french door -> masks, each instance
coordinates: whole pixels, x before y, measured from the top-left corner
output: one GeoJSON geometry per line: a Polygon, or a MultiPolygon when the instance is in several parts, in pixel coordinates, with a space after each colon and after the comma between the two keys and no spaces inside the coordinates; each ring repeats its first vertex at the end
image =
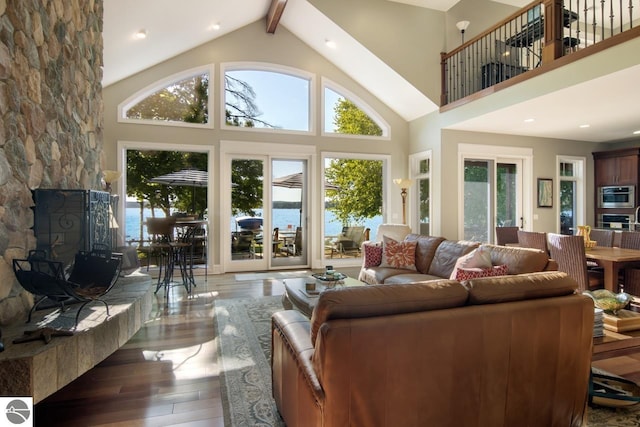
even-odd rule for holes
{"type": "Polygon", "coordinates": [[[225,168],[228,172],[228,186],[225,190],[224,216],[222,223],[228,230],[222,230],[224,271],[254,271],[274,268],[305,267],[309,265],[308,236],[309,177],[308,170],[309,159],[306,157],[271,155],[228,154],[225,158],[225,168]]]}
{"type": "Polygon", "coordinates": [[[494,242],[495,226],[522,226],[523,220],[523,163],[521,159],[501,158],[482,159],[469,157],[465,157],[463,164],[464,175],[463,192],[463,216],[462,239],[483,242],[494,242]]]}

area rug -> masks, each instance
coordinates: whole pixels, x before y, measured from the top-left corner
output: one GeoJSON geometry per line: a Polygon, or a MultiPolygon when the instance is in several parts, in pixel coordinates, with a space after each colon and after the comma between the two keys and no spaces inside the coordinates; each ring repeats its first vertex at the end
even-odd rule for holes
{"type": "Polygon", "coordinates": [[[271,315],[283,309],[280,295],[271,297],[218,300],[215,303],[215,315],[214,319],[218,344],[218,358],[225,422],[225,426],[284,426],[272,397],[270,360],[271,354],[271,315]]]}
{"type": "MultiPolygon", "coordinates": [[[[283,309],[280,295],[271,297],[218,300],[215,303],[215,321],[218,341],[218,352],[225,422],[225,426],[285,426],[279,415],[272,397],[270,367],[271,345],[270,331],[272,314],[283,309]]],[[[588,427],[640,427],[640,404],[629,407],[616,409],[603,407],[588,408],[588,427]]]]}

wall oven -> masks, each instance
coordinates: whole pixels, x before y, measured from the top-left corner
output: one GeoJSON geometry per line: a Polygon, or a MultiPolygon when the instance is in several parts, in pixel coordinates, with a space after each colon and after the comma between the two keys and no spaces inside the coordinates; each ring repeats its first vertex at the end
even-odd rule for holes
{"type": "Polygon", "coordinates": [[[598,208],[614,208],[618,209],[627,208],[635,208],[635,187],[631,185],[629,186],[607,186],[599,187],[598,192],[598,208]]]}
{"type": "Polygon", "coordinates": [[[598,219],[597,228],[608,229],[633,230],[634,225],[635,220],[634,215],[628,214],[619,214],[609,213],[607,214],[602,214],[598,215],[598,219]]]}

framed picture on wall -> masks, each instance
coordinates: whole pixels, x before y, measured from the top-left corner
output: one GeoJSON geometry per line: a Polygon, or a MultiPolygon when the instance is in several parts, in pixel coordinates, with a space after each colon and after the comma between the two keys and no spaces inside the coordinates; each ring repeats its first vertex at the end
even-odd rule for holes
{"type": "Polygon", "coordinates": [[[538,199],[537,206],[540,207],[546,207],[550,208],[553,207],[553,180],[546,178],[538,178],[537,182],[538,184],[537,201],[538,199]]]}

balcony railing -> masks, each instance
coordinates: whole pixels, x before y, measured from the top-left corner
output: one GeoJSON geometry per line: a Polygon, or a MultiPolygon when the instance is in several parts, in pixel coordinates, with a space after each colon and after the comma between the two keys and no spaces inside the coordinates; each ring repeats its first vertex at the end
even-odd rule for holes
{"type": "MultiPolygon", "coordinates": [[[[566,56],[615,37],[640,25],[638,19],[634,19],[634,8],[638,8],[638,17],[640,17],[640,0],[537,0],[451,52],[442,54],[442,83],[441,106],[458,102],[469,96],[566,56]]],[[[507,86],[503,85],[493,89],[507,86]]]]}

